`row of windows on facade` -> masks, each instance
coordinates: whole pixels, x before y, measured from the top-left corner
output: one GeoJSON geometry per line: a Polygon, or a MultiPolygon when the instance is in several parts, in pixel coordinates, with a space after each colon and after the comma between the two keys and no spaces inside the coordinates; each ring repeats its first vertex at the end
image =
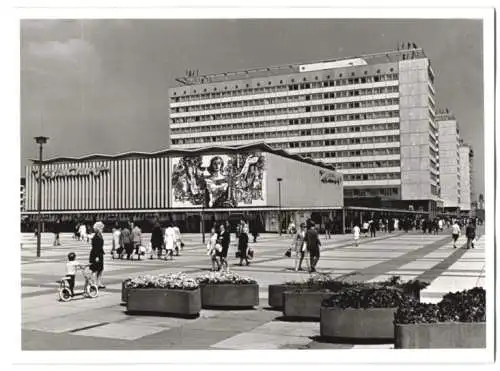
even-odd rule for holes
{"type": "Polygon", "coordinates": [[[344,189],[344,197],[367,197],[388,196],[395,196],[399,195],[399,188],[358,188],[354,189],[344,189]]]}
{"type": "Polygon", "coordinates": [[[325,93],[308,94],[270,98],[260,99],[252,99],[233,101],[225,103],[218,103],[194,105],[173,108],[171,112],[180,113],[193,112],[206,110],[223,109],[247,107],[260,106],[268,104],[276,104],[291,103],[307,101],[313,101],[323,99],[328,99],[371,95],[395,93],[399,92],[398,86],[391,86],[387,87],[383,87],[363,89],[354,89],[325,93]]]}
{"type": "MultiPolygon", "coordinates": [[[[309,117],[294,119],[268,120],[249,122],[240,122],[224,124],[216,122],[210,122],[211,125],[189,126],[176,128],[172,128],[172,134],[183,133],[201,132],[214,131],[218,132],[222,130],[253,128],[272,127],[281,127],[289,125],[317,124],[321,123],[340,122],[340,123],[349,121],[358,120],[386,119],[389,118],[399,118],[399,110],[392,110],[388,111],[373,112],[345,115],[333,115],[309,117]]],[[[429,126],[433,126],[430,122],[429,126]]]]}
{"type": "MultiPolygon", "coordinates": [[[[273,137],[285,137],[311,135],[316,135],[342,133],[367,132],[399,129],[399,125],[398,121],[393,123],[386,123],[352,126],[346,126],[300,130],[295,130],[264,132],[257,133],[264,138],[273,137]]],[[[249,129],[269,126],[267,125],[258,125],[266,122],[262,122],[258,123],[243,123],[226,125],[222,125],[218,127],[212,126],[207,126],[173,129],[171,134],[201,133],[214,130],[218,133],[225,130],[249,129]]],[[[283,120],[281,125],[271,125],[274,126],[281,126],[288,124],[288,120],[283,120]]],[[[174,139],[175,144],[179,144],[178,139],[174,139]]]]}
{"type": "Polygon", "coordinates": [[[262,132],[242,134],[222,135],[221,130],[219,130],[217,136],[200,137],[187,139],[172,139],[172,145],[182,144],[201,143],[225,141],[238,140],[246,140],[261,139],[278,138],[304,136],[309,136],[331,134],[335,134],[356,133],[378,131],[395,130],[399,129],[399,123],[386,123],[382,124],[361,126],[355,126],[331,128],[308,129],[304,130],[294,130],[282,131],[262,132]]]}
{"type": "MultiPolygon", "coordinates": [[[[192,93],[185,90],[182,92],[173,90],[171,100],[173,102],[181,102],[186,101],[212,99],[245,95],[263,93],[308,89],[327,87],[369,83],[385,81],[398,80],[399,76],[397,73],[384,74],[371,76],[331,79],[331,76],[326,76],[326,81],[318,81],[319,77],[315,76],[315,82],[306,82],[307,78],[304,77],[302,83],[292,78],[288,84],[283,80],[279,80],[279,85],[273,85],[273,81],[267,81],[267,85],[263,82],[258,82],[254,88],[248,83],[241,87],[238,84],[233,87],[229,86],[225,86],[223,90],[218,91],[217,87],[212,87],[212,92],[208,92],[210,88],[204,88],[199,92],[194,88],[192,93]]],[[[338,77],[342,77],[341,73],[338,77]]]]}
{"type": "MultiPolygon", "coordinates": [[[[399,135],[393,135],[389,136],[379,136],[359,138],[346,138],[326,140],[317,140],[305,139],[302,141],[283,143],[283,148],[293,148],[328,146],[342,145],[359,144],[374,143],[397,142],[399,141],[399,135]]],[[[248,134],[230,135],[225,135],[214,137],[188,138],[171,141],[174,144],[186,144],[209,143],[229,142],[247,140],[256,140],[269,138],[269,136],[265,136],[264,133],[252,133],[248,134]]]]}
{"type": "MultiPolygon", "coordinates": [[[[383,118],[399,117],[399,110],[388,110],[373,112],[364,112],[349,114],[331,115],[311,117],[311,123],[346,121],[383,118]]],[[[298,108],[282,109],[276,116],[280,115],[299,114],[309,112],[322,112],[322,106],[314,106],[317,108],[313,110],[302,107],[298,108]]],[[[234,117],[216,118],[210,119],[204,118],[201,122],[206,122],[207,124],[222,119],[236,119],[244,117],[237,114],[233,114],[234,117]]],[[[201,121],[196,120],[192,118],[188,119],[182,119],[171,119],[173,125],[174,124],[179,123],[188,124],[201,121]]],[[[289,125],[296,125],[300,124],[301,117],[296,119],[291,119],[288,121],[289,125]]],[[[243,115],[246,117],[255,117],[258,121],[258,117],[268,115],[263,113],[253,116],[243,115]]],[[[304,118],[304,122],[307,123],[307,118],[304,118]]],[[[221,115],[225,117],[230,115],[221,115]]],[[[220,125],[218,121],[216,125],[220,125]]],[[[267,121],[266,119],[261,121],[267,121]]]]}
{"type": "Polygon", "coordinates": [[[363,174],[344,174],[343,176],[343,180],[346,181],[356,181],[379,180],[383,180],[400,179],[401,177],[400,171],[395,173],[385,173],[363,174]]]}
{"type": "MultiPolygon", "coordinates": [[[[359,108],[379,107],[384,106],[399,105],[399,98],[390,98],[388,99],[381,99],[362,101],[341,103],[325,105],[326,104],[320,104],[308,106],[292,107],[268,109],[262,109],[253,111],[219,114],[193,116],[180,118],[172,118],[172,123],[185,123],[217,120],[241,118],[275,115],[297,113],[301,113],[327,111],[340,110],[359,108]]],[[[311,102],[312,105],[315,102],[311,102]]]]}
{"type": "MultiPolygon", "coordinates": [[[[400,147],[392,147],[390,148],[382,148],[355,150],[332,151],[310,152],[302,152],[298,154],[303,157],[314,158],[340,158],[351,157],[374,156],[391,155],[400,154],[400,147]]],[[[284,145],[278,144],[270,144],[271,147],[277,149],[283,148],[287,148],[285,143],[284,145]]]]}
{"type": "Polygon", "coordinates": [[[335,163],[335,167],[337,170],[354,169],[378,168],[393,167],[400,167],[400,160],[382,160],[380,161],[366,161],[360,162],[362,161],[350,162],[343,162],[335,163]]]}

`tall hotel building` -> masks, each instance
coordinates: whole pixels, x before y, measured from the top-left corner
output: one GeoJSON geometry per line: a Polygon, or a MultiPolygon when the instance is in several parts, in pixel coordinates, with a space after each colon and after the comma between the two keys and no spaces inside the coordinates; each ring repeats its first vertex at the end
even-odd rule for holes
{"type": "Polygon", "coordinates": [[[460,161],[461,192],[461,196],[460,205],[461,212],[469,214],[472,209],[472,205],[471,207],[473,190],[472,184],[473,164],[473,158],[474,154],[472,149],[470,145],[461,142],[459,147],[460,161]]]}
{"type": "Polygon", "coordinates": [[[349,199],[376,199],[389,200],[406,208],[410,205],[423,210],[434,210],[439,199],[438,146],[435,107],[434,73],[423,49],[408,45],[408,49],[398,50],[349,58],[208,75],[202,75],[188,70],[185,77],[176,79],[178,86],[170,89],[170,108],[171,148],[182,150],[214,145],[243,145],[258,142],[265,142],[272,147],[334,165],[344,176],[344,198],[349,199]]]}
{"type": "Polygon", "coordinates": [[[460,154],[459,150],[460,146],[460,132],[456,117],[447,109],[445,110],[438,110],[436,118],[438,124],[439,152],[439,169],[440,175],[441,197],[445,211],[456,212],[460,207],[462,194],[461,181],[462,183],[460,167],[460,154]]]}

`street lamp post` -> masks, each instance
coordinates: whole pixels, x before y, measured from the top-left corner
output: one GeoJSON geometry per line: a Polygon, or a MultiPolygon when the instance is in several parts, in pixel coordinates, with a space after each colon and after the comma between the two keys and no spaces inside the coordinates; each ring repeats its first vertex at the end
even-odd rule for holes
{"type": "Polygon", "coordinates": [[[37,208],[38,214],[37,237],[37,257],[41,257],[41,212],[42,204],[41,200],[42,194],[42,171],[43,149],[43,144],[47,144],[48,137],[38,136],[34,138],[37,144],[39,144],[39,160],[38,183],[38,197],[37,208]]]}
{"type": "Polygon", "coordinates": [[[278,184],[278,189],[279,207],[278,217],[279,229],[279,234],[281,237],[282,233],[281,216],[281,183],[283,179],[281,178],[277,178],[278,184]]]}
{"type": "Polygon", "coordinates": [[[202,210],[201,215],[201,226],[202,240],[203,246],[205,243],[205,211],[206,193],[206,188],[203,192],[202,210]]]}

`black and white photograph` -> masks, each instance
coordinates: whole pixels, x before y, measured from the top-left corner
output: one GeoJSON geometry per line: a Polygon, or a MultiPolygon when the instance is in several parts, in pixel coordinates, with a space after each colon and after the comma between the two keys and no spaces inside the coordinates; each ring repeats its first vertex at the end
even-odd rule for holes
{"type": "MultiPolygon", "coordinates": [[[[287,362],[325,357],[324,362],[359,361],[359,351],[376,352],[374,363],[401,356],[401,350],[411,350],[409,361],[424,362],[426,352],[452,351],[453,360],[492,361],[494,308],[494,222],[493,9],[453,9],[437,14],[421,10],[366,11],[354,17],[346,10],[269,9],[269,13],[234,10],[222,13],[198,8],[192,13],[179,11],[111,12],[93,17],[87,12],[32,12],[19,18],[19,98],[18,128],[20,161],[8,178],[20,170],[20,209],[12,210],[18,254],[19,352],[44,359],[49,350],[78,355],[81,351],[164,351],[162,360],[196,362],[196,356],[173,351],[206,351],[215,363],[221,350],[235,362],[259,361],[238,356],[244,350],[304,351],[280,358],[287,362]]],[[[141,363],[146,356],[133,352],[126,360],[141,363]]]]}

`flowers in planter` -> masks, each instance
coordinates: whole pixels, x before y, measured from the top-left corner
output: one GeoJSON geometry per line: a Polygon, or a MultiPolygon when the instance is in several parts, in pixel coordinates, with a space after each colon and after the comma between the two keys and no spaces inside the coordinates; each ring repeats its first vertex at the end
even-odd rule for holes
{"type": "Polygon", "coordinates": [[[169,275],[161,274],[156,276],[148,275],[141,275],[134,278],[130,278],[125,281],[125,288],[159,288],[170,289],[189,290],[193,290],[198,289],[199,285],[196,279],[187,277],[184,273],[176,273],[174,274],[167,274],[169,275]]]}
{"type": "Polygon", "coordinates": [[[400,289],[391,286],[383,288],[364,287],[346,287],[332,294],[332,296],[322,301],[322,306],[327,307],[344,308],[391,308],[398,307],[407,300],[412,300],[405,295],[400,289]]]}
{"type": "Polygon", "coordinates": [[[372,289],[381,289],[389,287],[401,290],[405,293],[411,293],[419,291],[430,284],[427,282],[416,280],[411,280],[406,282],[402,282],[399,276],[393,276],[384,281],[366,282],[346,281],[335,278],[328,274],[317,274],[303,281],[289,281],[284,284],[286,285],[295,286],[297,291],[306,290],[323,290],[336,292],[345,288],[372,289]]]}
{"type": "Polygon", "coordinates": [[[408,301],[399,308],[395,315],[395,323],[402,324],[430,323],[447,322],[486,322],[486,291],[481,287],[474,288],[460,292],[446,294],[440,302],[436,304],[428,304],[408,301]]]}
{"type": "Polygon", "coordinates": [[[197,278],[197,282],[200,284],[243,284],[241,285],[248,284],[256,284],[256,281],[248,277],[242,276],[234,272],[226,272],[220,271],[222,272],[212,272],[209,274],[204,275],[197,278]]]}

